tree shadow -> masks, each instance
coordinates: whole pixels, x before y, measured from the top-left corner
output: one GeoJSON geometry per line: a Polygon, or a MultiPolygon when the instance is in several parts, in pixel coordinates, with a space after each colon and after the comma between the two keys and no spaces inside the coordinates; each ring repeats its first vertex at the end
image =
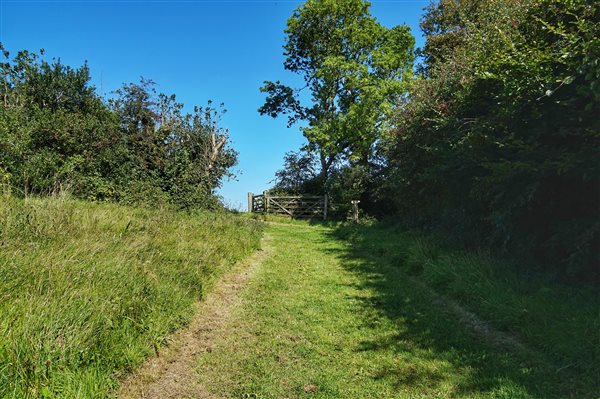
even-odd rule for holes
{"type": "Polygon", "coordinates": [[[352,229],[352,240],[348,241],[347,230],[342,227],[326,231],[327,238],[344,242],[342,249],[329,247],[324,250],[340,258],[343,268],[359,278],[355,285],[359,294],[350,299],[359,302],[363,321],[360,328],[372,329],[374,334],[360,343],[357,352],[393,352],[396,359],[392,364],[383,364],[373,372],[373,378],[382,378],[392,381],[399,393],[418,393],[416,397],[484,397],[507,398],[538,398],[593,397],[579,392],[565,391],[568,384],[558,378],[555,368],[541,355],[530,352],[525,353],[516,348],[498,347],[484,341],[465,326],[452,314],[444,310],[444,304],[434,297],[430,289],[418,283],[402,269],[402,242],[394,242],[394,237],[383,237],[367,225],[352,229]],[[377,334],[377,325],[383,322],[393,325],[394,333],[377,334]]]}

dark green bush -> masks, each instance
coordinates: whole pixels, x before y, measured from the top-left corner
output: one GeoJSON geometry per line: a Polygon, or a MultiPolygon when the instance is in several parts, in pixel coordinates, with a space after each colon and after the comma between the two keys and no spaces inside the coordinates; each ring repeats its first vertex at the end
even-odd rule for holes
{"type": "Polygon", "coordinates": [[[237,153],[229,147],[227,131],[217,125],[223,110],[214,108],[210,102],[206,107],[196,107],[193,114],[181,113],[183,105],[176,101],[175,96],[156,93],[153,81],[142,79],[139,84],[128,84],[116,91],[110,102],[101,98],[90,84],[90,74],[87,65],[77,68],[66,66],[57,61],[50,63],[42,60],[38,54],[21,51],[11,60],[8,53],[4,51],[6,62],[0,63],[0,167],[3,183],[14,195],[54,195],[65,190],[80,198],[103,201],[121,201],[128,204],[155,206],[171,205],[178,208],[221,208],[219,199],[214,193],[225,177],[231,175],[230,169],[237,161],[237,153]]]}
{"type": "Polygon", "coordinates": [[[599,159],[600,105],[600,65],[597,61],[600,53],[600,10],[590,2],[560,0],[515,2],[506,0],[493,2],[443,1],[431,6],[424,19],[427,36],[425,74],[413,82],[409,97],[399,110],[395,135],[386,142],[388,163],[383,183],[378,189],[380,202],[394,205],[396,213],[415,220],[422,226],[439,229],[473,244],[492,245],[562,278],[587,281],[600,279],[598,252],[600,227],[598,205],[600,201],[599,159]]]}

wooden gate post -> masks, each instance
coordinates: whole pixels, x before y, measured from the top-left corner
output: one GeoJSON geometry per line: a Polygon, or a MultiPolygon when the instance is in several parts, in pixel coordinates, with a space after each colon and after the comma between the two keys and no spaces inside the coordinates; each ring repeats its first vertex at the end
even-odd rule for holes
{"type": "Polygon", "coordinates": [[[252,192],[248,192],[248,212],[251,213],[253,212],[253,194],[252,192]]]}
{"type": "Polygon", "coordinates": [[[264,211],[267,215],[269,211],[269,202],[268,191],[264,191],[263,194],[263,198],[264,204],[263,202],[264,211]]]}

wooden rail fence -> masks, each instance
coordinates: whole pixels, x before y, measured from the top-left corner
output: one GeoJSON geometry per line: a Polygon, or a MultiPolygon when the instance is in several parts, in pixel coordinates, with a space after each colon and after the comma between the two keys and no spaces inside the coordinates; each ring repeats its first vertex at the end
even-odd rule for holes
{"type": "Polygon", "coordinates": [[[271,196],[268,192],[258,195],[252,193],[248,193],[248,212],[262,213],[287,216],[296,219],[305,219],[318,218],[327,219],[328,200],[326,195],[322,196],[308,196],[304,195],[296,196],[271,196]]]}

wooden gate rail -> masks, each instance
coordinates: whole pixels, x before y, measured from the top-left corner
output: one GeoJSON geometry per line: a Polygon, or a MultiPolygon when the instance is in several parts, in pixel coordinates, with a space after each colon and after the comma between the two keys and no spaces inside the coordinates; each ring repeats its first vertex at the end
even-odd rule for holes
{"type": "Polygon", "coordinates": [[[328,200],[326,195],[322,196],[310,196],[306,195],[294,196],[271,196],[266,192],[257,196],[252,193],[248,193],[248,212],[270,214],[288,216],[292,218],[304,219],[313,218],[320,218],[327,219],[328,200]]]}

